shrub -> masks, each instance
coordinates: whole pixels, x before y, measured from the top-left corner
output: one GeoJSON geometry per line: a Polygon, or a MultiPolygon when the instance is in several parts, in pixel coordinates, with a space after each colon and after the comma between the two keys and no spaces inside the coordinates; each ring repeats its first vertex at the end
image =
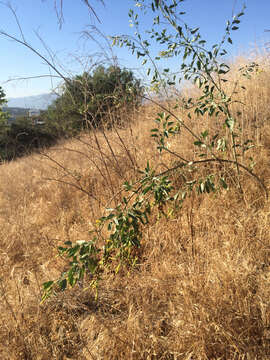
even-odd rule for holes
{"type": "Polygon", "coordinates": [[[48,110],[47,115],[49,124],[64,134],[73,134],[87,127],[98,127],[103,123],[108,121],[108,114],[116,114],[122,107],[129,108],[139,105],[143,89],[140,83],[140,80],[136,79],[132,71],[121,69],[117,66],[111,66],[107,69],[102,66],[98,66],[92,74],[86,72],[68,80],[63,86],[61,95],[48,110]]]}
{"type": "Polygon", "coordinates": [[[48,132],[46,128],[32,125],[31,121],[25,117],[19,118],[9,126],[5,127],[5,132],[2,132],[0,138],[0,154],[2,160],[11,160],[28,154],[34,150],[38,149],[42,147],[47,147],[55,144],[56,138],[53,134],[48,132]]]}
{"type": "MultiPolygon", "coordinates": [[[[97,225],[90,242],[80,241],[74,244],[69,241],[59,248],[60,254],[68,259],[70,266],[67,272],[63,273],[58,280],[44,283],[44,300],[58,287],[63,290],[75,284],[86,276],[94,287],[107,267],[117,273],[120,267],[129,267],[136,264],[144,228],[148,225],[151,216],[156,217],[176,215],[186,198],[195,192],[200,195],[227,190],[229,181],[235,184],[242,201],[244,191],[242,186],[240,172],[245,171],[257,181],[267,196],[267,190],[264,184],[252,170],[252,158],[245,153],[252,147],[252,140],[244,137],[237,116],[233,112],[233,104],[237,102],[236,96],[241,89],[241,82],[232,80],[231,88],[228,88],[230,67],[221,59],[226,55],[225,42],[232,44],[231,32],[237,30],[243,11],[233,17],[232,21],[228,21],[224,35],[219,43],[207,48],[199,32],[199,28],[191,28],[186,24],[182,25],[178,18],[180,2],[173,1],[172,5],[168,6],[169,1],[152,1],[150,9],[154,14],[153,28],[147,32],[156,43],[166,48],[155,57],[156,61],[177,56],[183,56],[182,64],[178,74],[170,74],[168,67],[160,71],[150,54],[150,41],[144,40],[139,31],[139,16],[132,9],[129,14],[130,23],[136,27],[135,39],[127,36],[113,38],[114,44],[128,47],[138,58],[143,57],[143,66],[149,62],[154,66],[148,68],[148,74],[152,74],[151,89],[159,93],[166,92],[169,86],[175,86],[181,76],[186,80],[190,81],[199,89],[194,96],[187,99],[175,98],[169,106],[153,101],[161,110],[155,118],[156,127],[151,130],[151,135],[156,142],[158,152],[168,154],[170,161],[166,171],[157,173],[148,162],[139,179],[124,184],[125,195],[115,208],[107,210],[108,214],[97,220],[97,225]],[[180,135],[184,132],[188,135],[193,156],[189,158],[171,148],[169,140],[180,135]],[[173,176],[176,172],[183,180],[179,188],[173,185],[173,176]],[[198,121],[202,118],[202,126],[198,134],[192,127],[192,121],[198,121]],[[180,107],[187,113],[187,121],[181,118],[177,111],[180,107]],[[205,166],[205,172],[198,170],[205,166]],[[208,121],[203,121],[207,115],[208,121]],[[100,248],[97,244],[104,244],[100,248]]],[[[85,83],[89,87],[85,94],[90,94],[94,83],[104,104],[100,108],[99,97],[87,98],[87,115],[95,126],[101,118],[101,114],[111,106],[119,106],[122,89],[119,85],[119,75],[115,77],[115,69],[98,68],[90,82],[86,73],[77,84],[85,83]],[[112,86],[117,83],[117,87],[112,86]]],[[[66,88],[74,99],[83,97],[81,87],[68,84],[66,88]]],[[[254,66],[239,70],[242,75],[250,77],[254,66]]],[[[149,7],[142,1],[136,4],[145,11],[149,11],[149,7]]],[[[124,92],[128,93],[124,86],[124,92]]]]}

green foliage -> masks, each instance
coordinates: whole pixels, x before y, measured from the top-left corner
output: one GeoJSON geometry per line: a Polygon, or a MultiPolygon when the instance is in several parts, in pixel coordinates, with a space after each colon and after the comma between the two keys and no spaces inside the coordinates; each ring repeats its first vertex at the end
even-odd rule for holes
{"type": "Polygon", "coordinates": [[[30,153],[34,150],[38,149],[42,147],[47,147],[52,145],[56,142],[56,137],[50,133],[43,127],[35,126],[29,118],[23,116],[17,118],[13,123],[9,125],[6,123],[5,127],[0,136],[0,154],[2,160],[11,160],[25,155],[30,153]]]}
{"type": "Polygon", "coordinates": [[[40,128],[37,126],[33,126],[31,121],[28,117],[24,116],[18,117],[15,121],[8,125],[9,113],[2,110],[2,106],[6,104],[5,94],[2,88],[0,86],[0,155],[1,161],[6,160],[11,160],[29,153],[30,152],[41,147],[48,146],[52,145],[56,140],[55,136],[50,133],[44,128],[40,128]]]}
{"type": "MultiPolygon", "coordinates": [[[[240,180],[239,159],[241,150],[245,149],[245,144],[248,139],[244,139],[243,143],[239,142],[241,130],[238,121],[232,114],[232,103],[237,102],[236,95],[241,86],[236,82],[232,85],[233,93],[228,93],[226,89],[230,67],[222,60],[227,53],[225,44],[232,44],[231,33],[237,30],[245,9],[233,17],[231,21],[227,21],[224,35],[219,43],[208,47],[206,42],[201,36],[199,27],[193,28],[183,22],[181,17],[183,13],[183,1],[143,1],[136,1],[136,5],[141,13],[151,12],[153,16],[152,28],[143,33],[140,30],[140,14],[131,9],[129,13],[130,23],[135,29],[134,36],[114,37],[112,42],[119,46],[125,46],[139,58],[143,58],[142,66],[150,65],[147,70],[147,74],[151,75],[151,83],[150,90],[157,92],[163,91],[167,93],[170,86],[176,86],[183,80],[192,82],[199,90],[199,97],[179,100],[174,98],[176,108],[181,107],[186,110],[189,119],[206,115],[218,121],[222,121],[224,126],[219,126],[218,133],[210,135],[210,129],[203,129],[201,134],[195,134],[192,129],[174,112],[159,105],[165,111],[166,115],[159,116],[156,120],[160,127],[152,130],[152,137],[156,138],[157,147],[160,152],[165,151],[172,153],[167,144],[169,137],[182,130],[187,131],[194,139],[193,145],[198,148],[197,153],[199,157],[206,157],[210,155],[212,159],[220,160],[218,150],[226,151],[229,159],[232,154],[237,173],[238,190],[242,192],[240,180]],[[169,59],[177,57],[180,61],[179,71],[171,73],[168,64],[169,59]],[[158,54],[153,54],[150,49],[154,40],[159,49],[158,54]],[[162,68],[166,58],[166,68],[162,68]]],[[[257,65],[253,63],[249,66],[240,70],[244,76],[250,77],[257,65]]]]}
{"type": "MultiPolygon", "coordinates": [[[[235,82],[232,87],[234,92],[228,94],[224,84],[229,81],[227,75],[231,68],[221,59],[227,54],[225,43],[232,44],[231,33],[237,30],[243,11],[227,22],[224,35],[219,43],[206,49],[206,41],[202,38],[198,27],[192,28],[182,22],[182,0],[164,1],[156,0],[136,2],[137,7],[144,13],[148,11],[153,14],[153,24],[151,29],[146,32],[147,39],[143,38],[139,28],[139,14],[130,9],[130,23],[135,29],[134,37],[123,36],[113,38],[113,43],[120,46],[125,46],[139,58],[144,57],[142,65],[151,64],[147,71],[151,78],[151,89],[162,92],[183,79],[190,81],[200,89],[198,97],[186,99],[174,99],[175,105],[172,110],[161,103],[156,104],[162,109],[155,120],[157,126],[151,130],[151,135],[156,142],[158,151],[169,153],[176,165],[159,174],[155,173],[148,163],[139,180],[133,183],[125,183],[124,188],[127,193],[120,204],[113,209],[107,210],[109,214],[98,219],[95,235],[90,242],[66,243],[67,248],[59,248],[60,254],[72,259],[68,272],[64,274],[57,280],[44,283],[44,300],[57,288],[63,290],[68,286],[73,286],[88,274],[88,283],[96,285],[106,268],[117,273],[122,266],[135,266],[139,258],[141,243],[145,229],[154,217],[156,221],[162,216],[169,217],[180,210],[185,199],[196,190],[198,196],[229,189],[224,171],[215,171],[209,166],[204,172],[200,171],[200,167],[214,163],[221,165],[233,165],[236,169],[236,180],[240,194],[243,192],[239,175],[241,169],[246,171],[258,181],[267,194],[267,190],[261,180],[243,163],[239,159],[245,160],[244,154],[252,145],[251,140],[239,135],[241,131],[237,117],[232,116],[232,104],[237,101],[235,96],[240,85],[235,82]],[[169,139],[186,131],[193,139],[190,145],[196,156],[192,159],[187,159],[170,148],[169,139]],[[207,115],[219,125],[201,129],[198,134],[184,121],[179,117],[176,111],[179,107],[183,108],[191,119],[207,115]],[[171,74],[167,67],[161,71],[155,62],[177,56],[181,63],[179,72],[171,74]],[[173,185],[173,173],[183,178],[182,185],[176,189],[173,185]],[[163,49],[155,56],[150,52],[153,40],[163,49]]],[[[240,70],[247,78],[256,66],[252,65],[240,70]]],[[[105,70],[100,69],[96,75],[96,80],[107,76],[105,70]]],[[[80,88],[72,87],[73,97],[79,96],[80,88]]],[[[107,90],[102,86],[102,95],[110,93],[111,89],[107,90]]],[[[95,109],[96,103],[90,103],[95,109]]]]}
{"type": "Polygon", "coordinates": [[[1,86],[0,89],[0,108],[2,112],[2,107],[5,103],[6,105],[5,93],[3,89],[2,88],[1,86]]]}
{"type": "Polygon", "coordinates": [[[164,215],[163,208],[168,201],[176,201],[170,195],[173,190],[172,182],[165,176],[157,176],[148,163],[140,180],[133,184],[126,182],[123,187],[129,196],[123,198],[123,202],[114,209],[107,209],[108,215],[102,217],[96,221],[96,229],[92,231],[94,235],[91,241],[77,241],[74,245],[70,242],[65,243],[66,247],[58,247],[59,255],[71,260],[69,263],[69,271],[62,273],[60,278],[54,281],[50,281],[43,284],[43,300],[47,299],[55,290],[64,290],[69,286],[73,287],[77,282],[82,281],[86,274],[91,287],[96,287],[102,273],[107,269],[116,273],[124,266],[134,266],[138,259],[138,250],[141,246],[141,241],[143,234],[143,229],[149,222],[149,217],[153,214],[156,209],[164,215]],[[103,244],[99,248],[97,244],[103,244]],[[104,235],[108,232],[109,236],[104,235]]]}
{"type": "Polygon", "coordinates": [[[5,95],[4,91],[0,86],[0,137],[4,136],[7,130],[7,127],[8,123],[7,123],[9,115],[5,112],[3,112],[2,108],[6,103],[5,95]]]}
{"type": "Polygon", "coordinates": [[[122,107],[129,108],[136,106],[140,103],[143,90],[139,80],[135,78],[133,72],[114,66],[107,68],[99,65],[92,74],[86,72],[82,74],[70,79],[63,85],[62,94],[49,109],[47,113],[47,122],[56,128],[56,131],[68,134],[73,134],[86,127],[97,127],[107,120],[109,113],[115,115],[122,107]]]}

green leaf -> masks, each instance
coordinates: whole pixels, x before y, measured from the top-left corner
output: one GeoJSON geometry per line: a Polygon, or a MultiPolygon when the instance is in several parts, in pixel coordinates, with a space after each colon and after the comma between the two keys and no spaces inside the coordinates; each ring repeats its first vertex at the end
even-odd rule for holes
{"type": "Polygon", "coordinates": [[[54,282],[55,281],[50,281],[43,283],[43,287],[44,291],[47,291],[53,286],[54,282]]]}
{"type": "Polygon", "coordinates": [[[218,74],[222,75],[220,74],[225,74],[229,71],[222,70],[219,70],[218,73],[218,74]]]}
{"type": "Polygon", "coordinates": [[[228,41],[231,45],[233,43],[231,38],[229,37],[228,36],[228,41]]]}
{"type": "Polygon", "coordinates": [[[75,286],[76,280],[74,277],[74,270],[75,269],[71,268],[68,273],[68,282],[73,288],[74,284],[75,286]]]}
{"type": "Polygon", "coordinates": [[[91,258],[90,258],[88,262],[88,268],[92,275],[93,274],[94,274],[96,270],[97,266],[97,263],[95,259],[91,258]]]}
{"type": "Polygon", "coordinates": [[[227,118],[225,121],[226,126],[227,126],[232,132],[235,124],[235,122],[234,118],[227,118]]]}
{"type": "Polygon", "coordinates": [[[60,247],[59,245],[58,250],[61,256],[65,251],[66,253],[67,249],[68,248],[65,248],[61,246],[60,247]]]}
{"type": "Polygon", "coordinates": [[[220,182],[222,187],[227,190],[228,188],[228,186],[223,177],[221,179],[220,177],[220,182]]]}
{"type": "Polygon", "coordinates": [[[67,285],[67,280],[65,279],[63,279],[59,281],[58,284],[61,290],[64,291],[66,289],[67,285]]]}
{"type": "MultiPolygon", "coordinates": [[[[132,189],[132,185],[127,181],[125,181],[123,185],[126,191],[128,191],[132,189]]],[[[125,199],[124,197],[123,200],[125,199]]]]}
{"type": "Polygon", "coordinates": [[[182,36],[183,33],[182,28],[181,26],[178,26],[177,29],[180,36],[182,36]]]}
{"type": "Polygon", "coordinates": [[[142,57],[140,56],[144,57],[145,55],[146,54],[139,51],[137,51],[137,58],[142,57]]]}
{"type": "Polygon", "coordinates": [[[194,34],[199,30],[199,27],[196,28],[192,30],[191,29],[191,34],[195,35],[194,34]]]}
{"type": "Polygon", "coordinates": [[[209,134],[207,130],[205,130],[205,131],[201,133],[201,136],[205,139],[208,135],[209,134]]]}
{"type": "Polygon", "coordinates": [[[244,12],[240,12],[237,16],[238,18],[244,15],[244,12]]]}

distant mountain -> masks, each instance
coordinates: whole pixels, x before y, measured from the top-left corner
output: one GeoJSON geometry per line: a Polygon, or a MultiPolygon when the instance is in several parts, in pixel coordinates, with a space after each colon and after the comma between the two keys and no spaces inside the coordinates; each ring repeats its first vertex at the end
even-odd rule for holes
{"type": "Polygon", "coordinates": [[[46,93],[48,94],[44,94],[32,96],[17,98],[8,98],[7,106],[10,107],[15,107],[29,109],[29,108],[33,109],[37,109],[44,110],[58,97],[56,94],[52,94],[46,93]]]}

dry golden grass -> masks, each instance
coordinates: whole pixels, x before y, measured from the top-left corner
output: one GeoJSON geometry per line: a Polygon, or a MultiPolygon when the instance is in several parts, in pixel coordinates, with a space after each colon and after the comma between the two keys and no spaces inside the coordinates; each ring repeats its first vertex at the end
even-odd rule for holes
{"type": "MultiPolygon", "coordinates": [[[[230,191],[204,196],[192,196],[186,200],[182,209],[168,219],[153,216],[143,236],[140,265],[128,273],[106,274],[100,283],[98,301],[93,292],[77,286],[40,305],[43,282],[57,277],[66,265],[57,256],[57,247],[65,241],[88,240],[95,221],[102,214],[106,205],[116,205],[119,200],[118,192],[124,180],[135,179],[137,168],[145,168],[147,158],[153,166],[162,171],[171,163],[169,155],[159,155],[149,134],[157,109],[148,106],[135,115],[136,121],[127,128],[100,132],[84,135],[80,139],[64,142],[42,154],[37,154],[2,165],[0,169],[1,278],[0,287],[1,300],[0,311],[0,359],[91,359],[187,359],[191,360],[213,359],[270,360],[270,271],[269,262],[270,242],[269,229],[270,205],[257,183],[247,174],[242,174],[244,200],[232,184],[230,191]]],[[[270,88],[270,68],[264,58],[259,74],[246,84],[247,90],[239,93],[239,99],[248,105],[241,107],[244,135],[254,137],[257,147],[251,152],[257,163],[255,170],[269,189],[270,181],[270,112],[269,108],[270,88]]],[[[195,152],[187,135],[183,133],[171,141],[172,149],[193,160],[195,152]]],[[[199,131],[201,125],[199,119],[191,125],[194,131],[199,131]]],[[[181,181],[175,176],[175,185],[181,181]]]]}

